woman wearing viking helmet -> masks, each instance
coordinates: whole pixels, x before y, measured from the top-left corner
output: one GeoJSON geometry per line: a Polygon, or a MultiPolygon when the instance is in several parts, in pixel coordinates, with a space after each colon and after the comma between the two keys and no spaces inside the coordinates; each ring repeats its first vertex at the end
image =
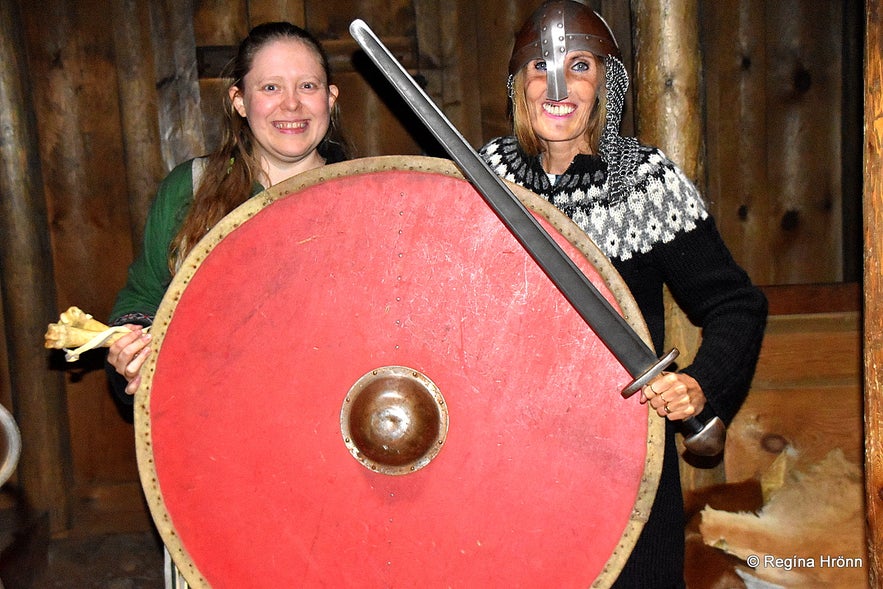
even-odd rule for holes
{"type": "Polygon", "coordinates": [[[645,588],[683,587],[684,518],[675,435],[678,421],[697,414],[703,422],[717,415],[728,425],[745,399],[756,366],[767,315],[767,299],[732,258],[694,184],[659,150],[618,134],[629,80],[615,38],[604,20],[589,8],[573,0],[546,1],[526,21],[517,36],[509,65],[509,95],[512,101],[513,135],[491,140],[480,153],[499,175],[536,193],[558,207],[592,238],[620,273],[643,314],[657,352],[661,355],[665,333],[663,288],[666,284],[691,321],[702,328],[702,343],[691,365],[660,375],[643,388],[641,398],[667,423],[662,474],[651,514],[614,587],[645,588]]]}

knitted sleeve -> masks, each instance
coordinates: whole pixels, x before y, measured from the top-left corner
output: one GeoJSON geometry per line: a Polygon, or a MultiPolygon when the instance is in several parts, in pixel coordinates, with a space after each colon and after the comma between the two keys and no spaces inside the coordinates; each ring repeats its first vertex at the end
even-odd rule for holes
{"type": "Polygon", "coordinates": [[[656,256],[664,272],[664,279],[676,301],[691,321],[702,329],[701,344],[692,364],[681,370],[697,380],[702,387],[711,410],[728,424],[732,420],[745,398],[755,371],[767,318],[767,301],[762,291],[753,285],[744,270],[736,264],[716,228],[713,217],[698,222],[693,230],[679,235],[674,241],[657,248],[656,256]]]}
{"type": "Polygon", "coordinates": [[[729,424],[746,397],[756,367],[767,316],[767,301],[761,290],[752,284],[746,272],[736,263],[721,236],[697,189],[678,166],[657,149],[651,149],[640,167],[634,195],[625,207],[635,215],[624,214],[623,227],[632,227],[623,234],[620,230],[620,246],[613,255],[615,259],[624,260],[631,256],[648,258],[653,271],[644,273],[644,280],[660,277],[690,320],[703,331],[700,347],[692,364],[681,371],[697,379],[706,396],[709,410],[729,424]],[[641,228],[642,217],[647,224],[641,228]]]}

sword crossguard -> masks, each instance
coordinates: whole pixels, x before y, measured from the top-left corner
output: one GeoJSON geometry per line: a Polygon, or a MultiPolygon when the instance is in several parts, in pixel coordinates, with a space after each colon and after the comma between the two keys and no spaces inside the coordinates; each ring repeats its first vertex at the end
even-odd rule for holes
{"type": "Polygon", "coordinates": [[[677,348],[673,348],[668,352],[657,362],[647,369],[624,388],[621,392],[622,398],[629,398],[659,374],[673,362],[679,355],[677,348]]]}

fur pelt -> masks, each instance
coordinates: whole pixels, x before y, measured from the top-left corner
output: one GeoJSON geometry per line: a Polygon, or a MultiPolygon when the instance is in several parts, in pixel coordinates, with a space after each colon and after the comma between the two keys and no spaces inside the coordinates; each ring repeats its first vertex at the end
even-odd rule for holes
{"type": "Polygon", "coordinates": [[[787,468],[789,457],[785,452],[771,468],[777,482],[763,481],[764,503],[760,510],[731,508],[724,510],[708,505],[700,513],[699,532],[704,543],[739,559],[737,569],[743,577],[786,587],[855,589],[867,586],[867,555],[865,543],[863,510],[864,494],[862,472],[859,466],[845,459],[843,452],[838,449],[830,452],[824,459],[801,472],[787,468]]]}

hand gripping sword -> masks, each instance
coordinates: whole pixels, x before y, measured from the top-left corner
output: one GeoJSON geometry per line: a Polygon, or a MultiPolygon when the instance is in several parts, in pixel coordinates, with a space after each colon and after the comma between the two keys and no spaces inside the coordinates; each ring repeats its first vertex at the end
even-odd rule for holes
{"type": "MultiPolygon", "coordinates": [[[[660,359],[600,293],[514,194],[472,147],[400,64],[363,20],[357,19],[350,24],[351,35],[444,148],[507,228],[634,379],[620,392],[625,399],[634,394],[672,363],[679,353],[674,347],[660,359]]],[[[694,416],[682,420],[685,447],[695,455],[714,456],[723,450],[725,439],[725,426],[718,416],[704,424],[694,416]]]]}

